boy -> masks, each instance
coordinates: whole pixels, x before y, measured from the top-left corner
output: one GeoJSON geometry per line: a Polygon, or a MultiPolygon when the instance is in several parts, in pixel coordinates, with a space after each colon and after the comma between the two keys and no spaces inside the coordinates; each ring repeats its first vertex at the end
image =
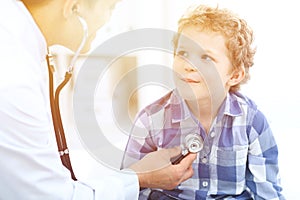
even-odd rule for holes
{"type": "Polygon", "coordinates": [[[253,64],[253,59],[255,51],[251,46],[253,38],[253,34],[246,22],[226,9],[212,8],[205,6],[199,6],[190,11],[179,20],[178,34],[174,40],[174,61],[173,66],[176,89],[172,91],[140,112],[134,124],[130,138],[127,145],[123,161],[123,167],[129,166],[134,160],[140,159],[150,152],[163,148],[175,146],[181,144],[186,136],[192,133],[198,133],[203,140],[203,147],[193,165],[194,171],[194,176],[180,185],[175,189],[170,191],[162,191],[145,189],[140,194],[140,199],[275,199],[284,199],[281,193],[278,176],[278,149],[271,130],[265,117],[257,108],[253,101],[238,92],[240,85],[249,79],[249,69],[253,64]]]}

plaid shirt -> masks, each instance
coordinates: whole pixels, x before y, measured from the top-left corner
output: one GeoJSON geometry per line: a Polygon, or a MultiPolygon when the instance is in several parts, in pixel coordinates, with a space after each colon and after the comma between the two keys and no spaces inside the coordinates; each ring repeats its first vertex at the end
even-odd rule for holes
{"type": "MultiPolygon", "coordinates": [[[[137,117],[128,142],[122,165],[125,167],[140,159],[150,152],[163,148],[173,147],[181,144],[187,134],[194,133],[200,134],[204,141],[204,147],[198,154],[197,159],[193,162],[194,173],[193,177],[179,185],[175,190],[163,192],[179,199],[267,199],[284,199],[281,193],[281,188],[279,183],[278,164],[278,149],[271,130],[265,117],[251,100],[239,93],[228,93],[227,97],[221,106],[208,134],[206,134],[201,124],[192,114],[183,100],[179,97],[178,92],[174,90],[162,98],[142,110],[137,117]]],[[[140,193],[140,199],[145,199],[149,192],[149,188],[140,193]]]]}

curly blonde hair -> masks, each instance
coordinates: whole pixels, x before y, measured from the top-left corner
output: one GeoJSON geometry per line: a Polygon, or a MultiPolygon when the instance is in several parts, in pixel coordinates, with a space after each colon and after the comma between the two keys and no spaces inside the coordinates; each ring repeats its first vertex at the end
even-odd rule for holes
{"type": "Polygon", "coordinates": [[[180,19],[178,22],[178,34],[174,38],[173,43],[174,41],[175,52],[180,34],[186,26],[190,25],[194,25],[200,28],[200,30],[206,31],[210,31],[219,33],[223,35],[225,39],[225,44],[228,50],[228,56],[233,66],[233,70],[237,70],[245,68],[245,76],[243,80],[238,84],[230,88],[230,91],[233,92],[240,90],[240,84],[246,83],[250,78],[249,72],[249,68],[254,65],[253,61],[256,50],[255,48],[252,48],[253,36],[253,31],[248,25],[246,21],[238,17],[237,15],[226,9],[214,8],[205,5],[201,5],[194,8],[190,8],[180,19]]]}

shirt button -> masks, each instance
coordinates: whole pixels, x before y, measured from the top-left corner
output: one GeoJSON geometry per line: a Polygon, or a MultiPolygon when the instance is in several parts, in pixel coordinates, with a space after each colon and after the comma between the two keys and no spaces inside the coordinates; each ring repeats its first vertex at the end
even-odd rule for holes
{"type": "Polygon", "coordinates": [[[207,163],[207,159],[208,158],[204,157],[201,159],[202,163],[207,163]]]}
{"type": "Polygon", "coordinates": [[[203,181],[202,184],[203,187],[207,187],[208,186],[208,182],[207,181],[203,181]]]}
{"type": "Polygon", "coordinates": [[[213,130],[210,134],[211,137],[215,137],[216,134],[213,130]]]}

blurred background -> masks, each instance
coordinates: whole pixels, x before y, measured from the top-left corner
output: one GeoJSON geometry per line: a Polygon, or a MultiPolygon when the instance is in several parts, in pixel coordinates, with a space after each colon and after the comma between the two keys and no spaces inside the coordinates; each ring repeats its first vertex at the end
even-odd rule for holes
{"type": "MultiPolygon", "coordinates": [[[[298,62],[299,58],[300,29],[298,29],[300,16],[298,2],[290,0],[281,1],[237,0],[207,0],[123,0],[115,7],[110,20],[99,32],[93,45],[96,49],[103,42],[116,35],[124,32],[141,28],[158,28],[177,31],[177,22],[180,17],[189,6],[203,4],[228,8],[245,19],[254,30],[257,51],[254,65],[250,72],[251,80],[242,87],[242,92],[254,100],[269,120],[272,129],[279,147],[279,156],[280,172],[282,180],[283,192],[287,199],[297,199],[297,182],[300,178],[300,173],[297,166],[297,154],[299,145],[300,123],[300,107],[299,78],[300,66],[298,62]]],[[[99,125],[109,141],[121,151],[125,148],[128,136],[116,121],[116,114],[112,109],[112,101],[118,108],[117,118],[128,117],[132,120],[137,112],[146,105],[160,97],[169,90],[159,85],[142,85],[141,77],[136,69],[143,65],[154,64],[172,67],[172,54],[160,51],[150,50],[140,50],[123,56],[113,63],[109,69],[99,82],[95,96],[95,111],[99,125]],[[131,80],[122,85],[122,90],[114,91],[115,87],[125,74],[133,70],[136,73],[131,80]],[[121,98],[127,95],[131,98],[121,98]]],[[[88,152],[77,131],[74,121],[72,107],[72,93],[74,82],[63,93],[62,104],[67,105],[62,111],[66,131],[71,152],[71,157],[77,176],[82,179],[92,176],[100,176],[102,172],[115,173],[116,166],[109,166],[88,152]]],[[[59,73],[63,74],[66,66],[71,59],[71,52],[56,45],[53,49],[55,53],[59,73]]],[[[111,54],[107,55],[95,55],[95,63],[106,62],[109,57],[120,56],[111,54]]],[[[81,65],[85,62],[86,57],[84,54],[77,63],[76,72],[80,70],[81,65]]],[[[163,79],[170,79],[170,74],[163,72],[158,75],[163,79]]],[[[117,163],[121,161],[122,155],[114,155],[117,163]]],[[[82,120],[88,120],[88,116],[82,116],[82,120]]]]}

